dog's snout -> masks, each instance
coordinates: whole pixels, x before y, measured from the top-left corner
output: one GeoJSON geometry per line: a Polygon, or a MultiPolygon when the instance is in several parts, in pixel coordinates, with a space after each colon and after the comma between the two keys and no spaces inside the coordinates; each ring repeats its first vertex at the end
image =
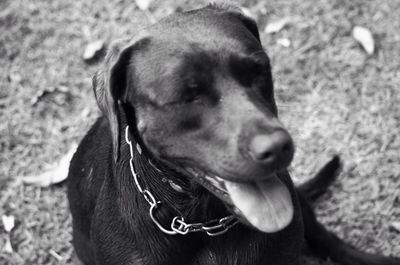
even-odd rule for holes
{"type": "Polygon", "coordinates": [[[277,130],[271,133],[259,134],[252,137],[249,143],[249,151],[252,158],[258,163],[262,163],[274,168],[282,168],[287,166],[291,161],[293,157],[294,151],[294,147],[293,142],[290,136],[286,131],[282,130],[277,130]]]}

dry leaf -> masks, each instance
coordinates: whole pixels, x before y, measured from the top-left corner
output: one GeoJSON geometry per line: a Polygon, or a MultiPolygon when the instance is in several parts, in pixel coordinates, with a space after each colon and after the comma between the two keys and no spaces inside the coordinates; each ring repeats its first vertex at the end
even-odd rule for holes
{"type": "Polygon", "coordinates": [[[57,164],[53,168],[38,175],[26,176],[22,177],[22,181],[27,184],[30,184],[38,186],[45,187],[62,182],[67,178],[70,161],[77,148],[77,144],[73,144],[67,154],[63,156],[57,164]]]}
{"type": "Polygon", "coordinates": [[[57,253],[57,252],[52,249],[50,249],[49,254],[53,256],[57,261],[62,261],[63,259],[64,258],[57,253]]]}
{"type": "Polygon", "coordinates": [[[61,85],[57,87],[57,90],[63,93],[68,93],[70,90],[70,88],[66,86],[61,85]]]}
{"type": "MultiPolygon", "coordinates": [[[[44,98],[49,95],[59,92],[59,93],[63,93],[65,94],[70,93],[70,91],[69,87],[64,86],[52,87],[54,86],[50,86],[38,91],[31,99],[30,102],[32,106],[34,106],[44,98]]],[[[55,100],[64,101],[65,101],[65,98],[61,97],[62,98],[55,96],[55,100]]]]}
{"type": "Polygon", "coordinates": [[[83,54],[83,58],[85,61],[89,61],[96,58],[104,49],[105,47],[104,43],[102,40],[99,40],[92,42],[87,45],[83,54]]]}
{"type": "Polygon", "coordinates": [[[22,78],[20,74],[16,72],[12,72],[14,73],[10,73],[7,77],[10,82],[19,83],[21,82],[22,78]]]}
{"type": "Polygon", "coordinates": [[[49,86],[39,91],[34,95],[30,101],[31,105],[36,105],[41,99],[47,95],[55,92],[56,91],[56,87],[52,86],[49,86]]]}
{"type": "Polygon", "coordinates": [[[267,24],[264,30],[264,32],[268,34],[275,33],[279,32],[280,31],[290,22],[290,19],[288,18],[283,18],[278,20],[267,24]]]}
{"type": "Polygon", "coordinates": [[[6,232],[8,233],[14,228],[15,224],[15,217],[11,215],[7,216],[9,215],[3,215],[2,218],[3,225],[6,232]]]}
{"type": "Polygon", "coordinates": [[[152,1],[153,0],[134,0],[136,1],[136,5],[140,8],[139,9],[143,10],[147,10],[149,7],[152,1]]]}
{"type": "Polygon", "coordinates": [[[268,14],[267,13],[267,10],[265,1],[261,1],[250,8],[253,12],[257,12],[256,11],[264,15],[268,14]]]}
{"type": "Polygon", "coordinates": [[[13,253],[13,250],[10,238],[8,237],[7,236],[6,242],[4,246],[4,252],[9,253],[13,253]]]}
{"type": "Polygon", "coordinates": [[[291,45],[291,41],[289,39],[285,38],[281,38],[277,39],[277,44],[278,44],[286,48],[290,46],[291,45]]]}
{"type": "Polygon", "coordinates": [[[369,29],[363,27],[357,26],[355,26],[352,33],[355,40],[359,42],[367,53],[370,55],[374,54],[375,46],[374,40],[372,34],[369,29]]]}
{"type": "Polygon", "coordinates": [[[245,7],[240,7],[241,11],[245,16],[249,17],[254,20],[257,20],[257,16],[249,9],[245,7]]]}
{"type": "Polygon", "coordinates": [[[400,232],[400,221],[394,221],[396,222],[392,222],[390,226],[395,230],[398,232],[400,232]]]}

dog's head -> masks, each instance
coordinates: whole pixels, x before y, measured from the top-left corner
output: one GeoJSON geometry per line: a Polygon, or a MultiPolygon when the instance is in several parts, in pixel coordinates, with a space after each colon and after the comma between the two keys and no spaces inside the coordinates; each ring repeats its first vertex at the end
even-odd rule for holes
{"type": "Polygon", "coordinates": [[[114,158],[118,159],[120,132],[118,104],[125,106],[136,130],[147,149],[157,158],[168,163],[198,181],[231,207],[253,226],[264,232],[274,232],[286,227],[294,217],[292,199],[288,189],[276,174],[287,167],[293,158],[294,148],[291,138],[277,117],[269,60],[261,45],[258,30],[254,21],[232,8],[210,6],[205,8],[171,16],[148,28],[133,39],[119,42],[113,45],[106,59],[105,68],[94,80],[95,94],[100,107],[109,120],[114,143],[114,158]]]}

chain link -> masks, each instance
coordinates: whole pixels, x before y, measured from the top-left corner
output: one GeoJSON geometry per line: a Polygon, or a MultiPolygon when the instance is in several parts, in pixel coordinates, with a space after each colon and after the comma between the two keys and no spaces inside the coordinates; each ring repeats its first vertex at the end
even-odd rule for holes
{"type": "Polygon", "coordinates": [[[204,232],[210,236],[215,236],[223,234],[229,230],[232,227],[238,223],[238,220],[232,215],[227,216],[220,219],[216,219],[203,223],[186,223],[182,216],[176,216],[172,219],[171,223],[170,228],[166,228],[162,226],[155,216],[155,212],[162,203],[156,200],[153,194],[140,183],[139,177],[135,170],[133,162],[134,152],[132,143],[129,138],[129,126],[127,126],[125,132],[125,142],[129,145],[130,153],[130,158],[129,163],[131,172],[138,190],[143,196],[150,206],[149,213],[150,217],[160,230],[165,233],[170,235],[174,235],[178,234],[185,235],[192,232],[204,232]]]}
{"type": "Polygon", "coordinates": [[[190,232],[201,232],[199,231],[205,232],[210,236],[215,236],[220,235],[226,232],[232,227],[238,223],[238,220],[233,216],[232,215],[219,219],[215,219],[206,223],[192,223],[186,224],[183,218],[179,219],[175,216],[171,225],[171,229],[175,231],[180,234],[184,235],[190,232]]]}

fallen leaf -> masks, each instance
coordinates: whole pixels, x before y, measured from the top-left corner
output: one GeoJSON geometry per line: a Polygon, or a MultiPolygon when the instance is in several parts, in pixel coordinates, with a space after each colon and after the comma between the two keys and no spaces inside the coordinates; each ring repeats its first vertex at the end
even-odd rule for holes
{"type": "Polygon", "coordinates": [[[398,232],[400,232],[400,221],[395,221],[391,223],[390,226],[391,227],[398,232]]]}
{"type": "Polygon", "coordinates": [[[363,27],[357,26],[356,25],[353,29],[352,33],[355,40],[359,42],[367,53],[371,56],[374,52],[375,48],[375,43],[372,34],[369,29],[363,27]]]}
{"type": "Polygon", "coordinates": [[[82,28],[82,32],[85,38],[90,39],[92,35],[91,32],[90,27],[87,25],[83,25],[82,28]]]}
{"type": "Polygon", "coordinates": [[[15,224],[15,217],[11,215],[3,215],[2,218],[3,225],[6,232],[8,233],[14,228],[15,224]]]}
{"type": "Polygon", "coordinates": [[[257,20],[257,16],[248,8],[244,7],[240,7],[242,13],[246,16],[254,20],[257,20]]]}
{"type": "Polygon", "coordinates": [[[32,106],[34,106],[39,102],[49,95],[51,95],[58,92],[64,94],[61,100],[60,97],[56,97],[60,95],[57,95],[53,98],[58,100],[61,101],[65,100],[65,94],[66,94],[70,93],[70,91],[69,87],[63,86],[53,87],[55,86],[49,86],[40,90],[31,98],[30,102],[32,106]]]}
{"type": "Polygon", "coordinates": [[[7,236],[6,242],[4,246],[4,252],[9,253],[13,253],[13,250],[10,238],[8,237],[7,236]]]}
{"type": "Polygon", "coordinates": [[[291,45],[291,41],[289,39],[285,38],[281,38],[277,39],[277,44],[278,44],[286,48],[290,46],[291,45]]]}
{"type": "Polygon", "coordinates": [[[70,161],[77,148],[77,144],[74,143],[71,147],[67,154],[62,157],[59,162],[50,169],[38,175],[25,176],[21,177],[24,183],[38,186],[42,187],[46,187],[55,184],[60,183],[66,179],[68,175],[68,172],[70,161]]]}
{"type": "Polygon", "coordinates": [[[369,200],[374,200],[379,198],[380,192],[379,183],[377,179],[371,179],[367,185],[369,186],[368,189],[369,190],[368,195],[369,200]]]}
{"type": "Polygon", "coordinates": [[[103,40],[99,40],[92,42],[87,45],[83,54],[83,58],[85,61],[89,61],[94,59],[101,54],[105,47],[104,42],[103,40]]]}
{"type": "Polygon", "coordinates": [[[13,72],[15,73],[11,73],[7,76],[9,81],[11,82],[20,83],[22,79],[21,75],[19,73],[13,72]]]}
{"type": "Polygon", "coordinates": [[[34,95],[30,101],[31,105],[36,105],[41,99],[47,95],[55,92],[56,90],[57,89],[53,86],[49,86],[39,91],[34,95]]]}
{"type": "Polygon", "coordinates": [[[83,109],[81,113],[81,116],[85,118],[89,117],[90,113],[91,113],[91,109],[88,107],[87,107],[83,109]]]}
{"type": "Polygon", "coordinates": [[[254,13],[256,11],[264,15],[268,14],[267,13],[267,10],[265,1],[261,1],[255,5],[251,7],[251,9],[254,13]]]}
{"type": "Polygon", "coordinates": [[[136,4],[139,8],[139,9],[143,10],[147,10],[149,7],[152,1],[153,0],[135,0],[136,4]]]}
{"type": "Polygon", "coordinates": [[[57,87],[57,90],[63,93],[68,93],[70,90],[70,88],[66,86],[61,85],[57,87]]]}
{"type": "Polygon", "coordinates": [[[51,255],[56,259],[58,260],[56,261],[62,261],[63,259],[64,258],[57,253],[57,252],[52,249],[50,249],[49,254],[51,255]]]}
{"type": "Polygon", "coordinates": [[[290,18],[288,18],[286,17],[267,24],[264,30],[265,33],[269,34],[276,33],[280,31],[291,21],[290,18]]]}

